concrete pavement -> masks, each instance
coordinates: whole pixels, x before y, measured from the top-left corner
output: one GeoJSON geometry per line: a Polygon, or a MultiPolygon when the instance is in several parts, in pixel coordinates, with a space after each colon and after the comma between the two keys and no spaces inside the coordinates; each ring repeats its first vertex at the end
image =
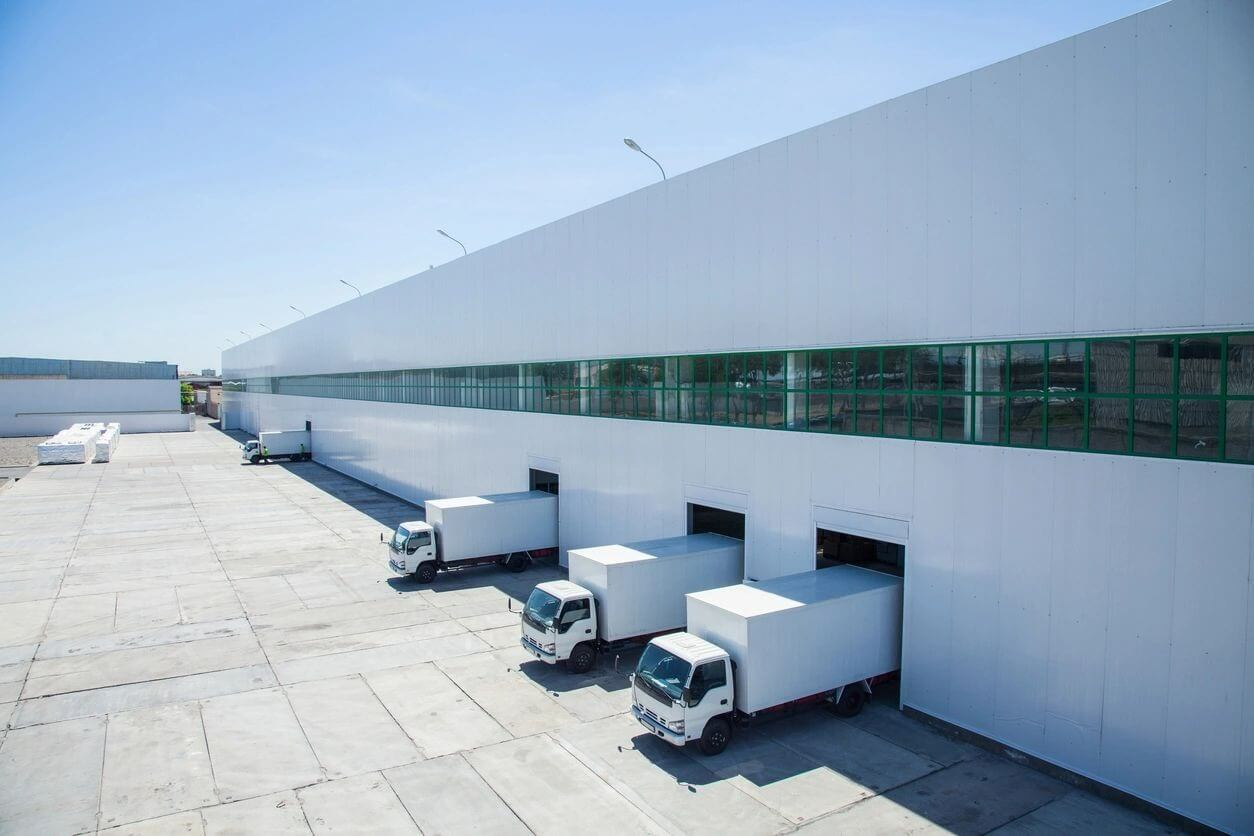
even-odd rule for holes
{"type": "Polygon", "coordinates": [[[315,464],[241,465],[236,441],[203,423],[195,433],[124,436],[112,463],[40,467],[0,496],[0,833],[570,833],[574,829],[643,833],[932,832],[1031,834],[1089,831],[1142,834],[1169,832],[1163,824],[937,733],[879,702],[848,722],[817,710],[743,731],[724,754],[711,759],[658,742],[630,720],[628,680],[606,660],[586,677],[532,662],[517,646],[517,617],[506,609],[558,570],[539,566],[517,576],[494,568],[444,575],[425,588],[389,576],[377,534],[421,512],[315,464]]]}

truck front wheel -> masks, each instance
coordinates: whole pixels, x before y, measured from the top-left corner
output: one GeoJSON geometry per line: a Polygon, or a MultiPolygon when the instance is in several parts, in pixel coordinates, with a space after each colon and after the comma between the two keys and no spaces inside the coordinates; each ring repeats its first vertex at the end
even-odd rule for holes
{"type": "Polygon", "coordinates": [[[436,578],[437,570],[435,563],[429,561],[420,564],[414,574],[416,581],[423,584],[431,583],[436,578]]]}
{"type": "Polygon", "coordinates": [[[857,715],[865,704],[867,695],[860,683],[856,683],[845,686],[839,699],[834,703],[832,708],[833,712],[839,716],[849,718],[857,715]]]}
{"type": "Polygon", "coordinates": [[[595,663],[596,655],[594,649],[586,643],[584,644],[576,645],[566,663],[568,671],[578,674],[582,674],[590,671],[595,663]]]}
{"type": "Polygon", "coordinates": [[[259,463],[262,457],[258,454],[254,454],[249,459],[250,463],[255,465],[259,463]]]}
{"type": "Polygon", "coordinates": [[[713,756],[719,754],[725,750],[730,741],[731,735],[731,728],[727,720],[721,717],[715,717],[708,721],[702,733],[699,743],[700,751],[707,756],[713,756]]]}
{"type": "Polygon", "coordinates": [[[505,562],[505,566],[510,572],[519,573],[526,569],[530,561],[529,556],[521,552],[517,552],[509,555],[505,562]]]}

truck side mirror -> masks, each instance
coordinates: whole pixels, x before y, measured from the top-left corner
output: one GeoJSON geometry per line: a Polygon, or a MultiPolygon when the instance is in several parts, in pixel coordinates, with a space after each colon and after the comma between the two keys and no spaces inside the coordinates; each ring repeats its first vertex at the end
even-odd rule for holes
{"type": "Polygon", "coordinates": [[[385,542],[383,532],[380,532],[379,537],[381,543],[385,542]]]}
{"type": "Polygon", "coordinates": [[[681,691],[681,699],[684,704],[689,706],[692,705],[692,695],[690,687],[686,686],[681,691]]]}

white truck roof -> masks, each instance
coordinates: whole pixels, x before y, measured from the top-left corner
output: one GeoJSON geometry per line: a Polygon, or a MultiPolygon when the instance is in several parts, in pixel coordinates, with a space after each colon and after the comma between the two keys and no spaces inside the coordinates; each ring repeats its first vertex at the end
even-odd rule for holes
{"type": "Polygon", "coordinates": [[[727,655],[725,651],[713,644],[692,634],[685,632],[677,632],[654,638],[651,642],[663,650],[677,655],[695,665],[714,659],[721,658],[727,655]]]}
{"type": "Polygon", "coordinates": [[[518,492],[495,494],[479,496],[470,496],[427,500],[423,505],[442,509],[451,509],[519,501],[533,499],[540,497],[548,497],[554,495],[541,491],[524,491],[518,492]]]}
{"type": "Polygon", "coordinates": [[[614,544],[577,549],[580,554],[604,565],[615,565],[647,560],[660,560],[686,557],[716,548],[732,545],[742,545],[741,541],[718,534],[706,533],[642,541],[626,544],[614,544]]]}
{"type": "Polygon", "coordinates": [[[561,599],[576,595],[586,595],[588,591],[577,584],[567,580],[556,580],[537,584],[537,588],[561,599]]]}
{"type": "Polygon", "coordinates": [[[843,565],[817,571],[813,571],[693,593],[689,596],[747,619],[812,604],[853,596],[874,589],[901,586],[902,580],[897,577],[850,565],[843,565]]]}

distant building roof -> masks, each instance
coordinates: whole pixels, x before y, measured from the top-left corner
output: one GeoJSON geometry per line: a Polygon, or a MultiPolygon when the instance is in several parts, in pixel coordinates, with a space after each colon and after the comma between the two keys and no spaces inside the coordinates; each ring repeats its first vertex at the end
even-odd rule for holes
{"type": "Polygon", "coordinates": [[[0,357],[0,378],[28,377],[62,379],[177,379],[177,366],[163,361],[128,362],[11,357],[0,357]]]}

